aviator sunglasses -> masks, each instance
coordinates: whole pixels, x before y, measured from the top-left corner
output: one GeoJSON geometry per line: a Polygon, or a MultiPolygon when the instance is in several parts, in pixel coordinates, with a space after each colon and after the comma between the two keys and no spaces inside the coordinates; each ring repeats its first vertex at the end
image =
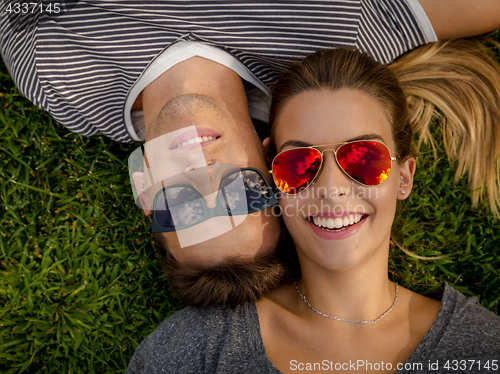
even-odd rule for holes
{"type": "Polygon", "coordinates": [[[342,143],[336,149],[326,148],[321,151],[317,148],[329,147],[332,145],[323,145],[292,148],[279,153],[273,160],[271,173],[278,189],[283,193],[291,195],[300,193],[309,187],[319,175],[322,169],[324,159],[323,154],[326,150],[332,150],[338,165],[349,178],[365,186],[377,186],[384,182],[390,174],[392,162],[398,157],[392,157],[386,145],[377,141],[359,140],[342,143]]]}
{"type": "Polygon", "coordinates": [[[243,168],[232,171],[224,176],[219,186],[217,196],[217,205],[213,208],[209,208],[200,192],[188,184],[178,184],[165,187],[157,192],[154,199],[152,226],[152,232],[170,232],[189,228],[213,217],[220,216],[244,215],[256,212],[278,204],[277,198],[264,176],[259,170],[252,168],[243,168]]]}

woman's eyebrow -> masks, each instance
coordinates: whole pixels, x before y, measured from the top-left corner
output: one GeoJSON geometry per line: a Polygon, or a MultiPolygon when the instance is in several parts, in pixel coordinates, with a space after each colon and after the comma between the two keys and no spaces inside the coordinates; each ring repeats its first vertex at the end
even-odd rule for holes
{"type": "Polygon", "coordinates": [[[279,152],[281,152],[282,149],[289,146],[298,147],[308,147],[312,145],[312,144],[305,142],[297,140],[289,140],[282,144],[282,145],[278,151],[279,152]]]}
{"type": "MultiPolygon", "coordinates": [[[[333,144],[338,144],[355,141],[360,140],[378,140],[384,143],[385,145],[385,141],[382,136],[373,133],[371,134],[366,134],[355,137],[342,142],[334,143],[330,143],[333,144]]],[[[307,147],[312,146],[314,145],[303,141],[295,140],[289,140],[284,143],[283,144],[278,151],[279,153],[284,148],[289,146],[298,147],[307,147]]]]}
{"type": "Polygon", "coordinates": [[[348,140],[345,142],[348,142],[360,140],[378,140],[384,143],[385,143],[385,141],[382,136],[373,133],[371,134],[365,134],[348,140]]]}

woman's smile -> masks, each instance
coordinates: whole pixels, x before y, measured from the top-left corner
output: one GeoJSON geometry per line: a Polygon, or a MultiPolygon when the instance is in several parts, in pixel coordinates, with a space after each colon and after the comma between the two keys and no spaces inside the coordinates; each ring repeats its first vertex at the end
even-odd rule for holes
{"type": "Polygon", "coordinates": [[[316,235],[323,239],[330,240],[337,240],[344,239],[358,232],[369,215],[365,214],[349,213],[341,217],[330,213],[311,216],[309,216],[306,220],[308,224],[316,235]]]}

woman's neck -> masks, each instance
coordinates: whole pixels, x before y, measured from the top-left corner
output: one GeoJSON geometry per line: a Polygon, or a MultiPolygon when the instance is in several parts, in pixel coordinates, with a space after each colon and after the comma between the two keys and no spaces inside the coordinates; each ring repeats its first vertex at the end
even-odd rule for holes
{"type": "MultiPolygon", "coordinates": [[[[310,304],[317,310],[328,315],[356,320],[370,321],[376,319],[392,305],[395,297],[395,285],[388,278],[387,257],[384,259],[373,259],[368,263],[352,269],[332,270],[327,270],[310,263],[306,260],[301,260],[302,278],[296,282],[299,292],[306,297],[310,304]]],[[[306,303],[302,303],[301,310],[306,313],[310,313],[310,308],[306,303]]]]}

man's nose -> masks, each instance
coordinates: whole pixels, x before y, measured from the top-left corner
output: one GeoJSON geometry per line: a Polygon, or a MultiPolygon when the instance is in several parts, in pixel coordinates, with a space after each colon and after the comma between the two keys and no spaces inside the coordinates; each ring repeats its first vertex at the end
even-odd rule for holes
{"type": "Polygon", "coordinates": [[[206,204],[208,208],[214,208],[217,204],[218,191],[211,192],[213,193],[203,195],[203,199],[204,199],[206,204]]]}

